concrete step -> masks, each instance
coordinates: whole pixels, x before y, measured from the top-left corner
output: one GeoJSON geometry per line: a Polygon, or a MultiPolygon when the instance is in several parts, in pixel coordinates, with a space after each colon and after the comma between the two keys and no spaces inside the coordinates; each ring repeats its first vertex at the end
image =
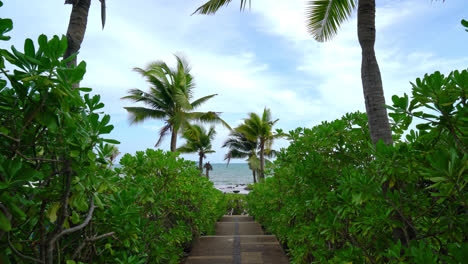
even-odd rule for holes
{"type": "Polygon", "coordinates": [[[184,264],[288,264],[289,262],[275,236],[271,235],[265,235],[260,225],[256,222],[254,222],[252,217],[241,215],[234,215],[232,216],[225,216],[215,225],[216,235],[200,237],[194,244],[189,257],[185,260],[184,264]]]}
{"type": "MultiPolygon", "coordinates": [[[[232,255],[236,236],[230,235],[224,236],[208,236],[200,237],[193,247],[190,256],[221,256],[232,255]]],[[[261,245],[279,245],[279,244],[275,236],[271,235],[241,235],[238,236],[241,249],[244,245],[246,249],[247,248],[256,246],[261,245]]]]}
{"type": "Polygon", "coordinates": [[[226,263],[245,264],[289,264],[288,260],[285,255],[275,236],[267,235],[241,235],[239,236],[209,236],[201,237],[195,244],[190,255],[185,262],[185,264],[222,264],[226,263]]]}
{"type": "Polygon", "coordinates": [[[253,222],[219,222],[215,224],[216,235],[263,235],[264,233],[259,223],[253,222]]]}
{"type": "Polygon", "coordinates": [[[218,222],[236,222],[236,219],[239,222],[250,222],[254,221],[253,218],[253,217],[245,215],[232,215],[228,216],[223,216],[221,220],[218,222]]]}

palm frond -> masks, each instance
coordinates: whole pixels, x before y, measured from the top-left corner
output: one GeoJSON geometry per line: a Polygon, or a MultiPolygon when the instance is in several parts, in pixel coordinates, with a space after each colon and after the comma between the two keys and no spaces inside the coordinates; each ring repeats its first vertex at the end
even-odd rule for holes
{"type": "Polygon", "coordinates": [[[220,112],[216,112],[210,111],[208,112],[193,112],[187,113],[188,119],[191,120],[203,123],[212,123],[214,124],[219,123],[223,124],[226,128],[231,129],[231,127],[222,119],[219,117],[220,112]]]}
{"type": "Polygon", "coordinates": [[[171,126],[172,125],[168,124],[166,125],[160,129],[159,135],[161,136],[159,138],[155,145],[155,147],[158,147],[161,143],[163,139],[164,137],[165,139],[165,135],[166,137],[168,133],[171,128],[171,126]]]}
{"type": "MultiPolygon", "coordinates": [[[[221,7],[226,6],[233,0],[210,0],[198,8],[192,15],[197,13],[202,14],[215,14],[221,7]]],[[[241,11],[245,10],[247,4],[247,0],[240,0],[240,9],[241,11]]],[[[248,0],[249,4],[249,9],[251,6],[251,0],[248,0]]]]}
{"type": "Polygon", "coordinates": [[[141,107],[124,107],[124,109],[125,109],[129,112],[132,124],[141,122],[149,118],[162,119],[166,116],[166,112],[158,110],[141,107]]]}
{"type": "Polygon", "coordinates": [[[183,153],[193,153],[199,151],[193,146],[189,144],[186,144],[182,146],[178,148],[177,147],[177,151],[183,153]]]}
{"type": "Polygon", "coordinates": [[[356,7],[357,0],[313,0],[306,3],[306,17],[308,30],[315,40],[322,42],[329,40],[336,34],[342,22],[343,22],[349,18],[352,12],[356,7]]]}
{"type": "Polygon", "coordinates": [[[194,109],[198,107],[199,106],[204,103],[211,98],[217,95],[218,94],[213,94],[211,95],[205,96],[196,100],[193,102],[191,104],[194,109]]]}
{"type": "Polygon", "coordinates": [[[100,0],[101,4],[101,18],[102,24],[102,28],[103,30],[105,25],[106,19],[106,5],[105,0],[100,0]]]}

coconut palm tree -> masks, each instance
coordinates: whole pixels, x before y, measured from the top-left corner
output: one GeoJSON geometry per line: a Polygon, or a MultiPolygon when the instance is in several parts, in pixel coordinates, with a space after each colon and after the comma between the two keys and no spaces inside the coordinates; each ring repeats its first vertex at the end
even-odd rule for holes
{"type": "Polygon", "coordinates": [[[252,171],[253,181],[255,183],[257,182],[256,178],[256,174],[260,168],[260,163],[257,154],[257,149],[258,145],[257,141],[250,140],[246,138],[244,134],[235,129],[231,131],[228,139],[224,143],[221,147],[225,147],[230,148],[228,152],[225,156],[225,160],[227,160],[227,167],[229,164],[231,159],[235,158],[240,159],[246,159],[248,163],[249,167],[252,171]]]}
{"type": "MultiPolygon", "coordinates": [[[[68,41],[68,46],[66,51],[63,58],[67,58],[79,51],[80,48],[83,41],[86,30],[88,17],[88,12],[91,4],[91,0],[65,0],[65,4],[72,4],[72,9],[66,36],[68,41]]],[[[106,17],[106,5],[105,0],[100,0],[101,4],[101,15],[102,27],[104,28],[106,17]]],[[[77,60],[75,56],[69,63],[69,65],[76,65],[77,60]]]]}
{"type": "Polygon", "coordinates": [[[182,136],[187,142],[176,150],[182,153],[198,153],[199,157],[199,164],[200,176],[203,171],[203,159],[206,158],[206,154],[216,152],[212,149],[212,145],[211,143],[215,136],[216,132],[213,126],[207,131],[203,126],[196,125],[192,125],[188,124],[185,128],[182,136]]]}
{"type": "MultiPolygon", "coordinates": [[[[322,42],[331,39],[336,33],[342,22],[349,18],[354,9],[358,9],[357,13],[358,26],[357,24],[358,37],[362,50],[362,54],[361,77],[371,139],[374,144],[382,139],[385,143],[389,145],[393,143],[389,122],[385,105],[385,101],[380,71],[375,55],[374,46],[376,34],[375,25],[375,0],[312,0],[307,2],[307,24],[309,31],[316,40],[322,42]]],[[[198,8],[194,13],[207,14],[214,14],[221,7],[229,4],[233,0],[210,0],[198,8]]],[[[247,0],[240,0],[240,9],[244,10],[247,4],[247,0]]]]}
{"type": "Polygon", "coordinates": [[[176,145],[177,135],[180,128],[188,124],[189,121],[195,121],[213,123],[221,123],[225,126],[230,129],[229,125],[219,117],[219,112],[195,112],[192,111],[217,94],[208,95],[191,102],[195,85],[188,62],[181,56],[176,55],[177,65],[175,68],[170,68],[166,63],[159,61],[152,63],[144,69],[136,68],[134,70],[142,75],[151,85],[149,91],[145,92],[139,89],[133,89],[129,90],[129,95],[121,98],[143,103],[150,107],[123,107],[130,113],[131,123],[138,123],[151,118],[160,119],[164,120],[165,124],[161,129],[159,134],[160,136],[155,146],[158,146],[166,135],[171,131],[171,151],[176,151],[176,145]]]}
{"type": "Polygon", "coordinates": [[[211,162],[206,162],[204,165],[204,167],[206,172],[206,176],[209,180],[209,171],[213,170],[213,168],[211,164],[209,163],[211,162]]]}
{"type": "Polygon", "coordinates": [[[274,140],[279,137],[284,136],[280,133],[273,133],[273,125],[280,119],[272,120],[271,115],[271,111],[265,107],[261,117],[254,113],[249,113],[249,118],[244,119],[244,123],[237,127],[235,130],[245,135],[246,138],[250,140],[258,143],[259,152],[260,160],[260,176],[259,174],[260,181],[263,181],[265,177],[264,178],[265,155],[270,150],[274,140]]]}

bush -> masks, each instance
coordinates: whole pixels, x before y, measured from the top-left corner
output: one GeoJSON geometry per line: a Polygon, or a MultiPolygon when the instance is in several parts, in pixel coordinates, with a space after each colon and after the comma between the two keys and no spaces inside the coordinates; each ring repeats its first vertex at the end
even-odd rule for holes
{"type": "Polygon", "coordinates": [[[247,209],[246,204],[246,195],[244,194],[240,194],[226,193],[225,195],[225,199],[227,204],[226,209],[226,214],[229,215],[240,215],[245,214],[247,209]]]}
{"type": "MultiPolygon", "coordinates": [[[[49,40],[43,34],[38,38],[39,47],[29,39],[25,40],[24,51],[0,49],[0,202],[0,263],[75,263],[75,261],[109,263],[177,263],[192,239],[199,234],[212,232],[214,223],[225,211],[226,205],[221,192],[214,189],[212,183],[200,176],[195,163],[179,159],[176,154],[150,150],[139,152],[134,156],[126,155],[121,160],[123,167],[114,171],[110,169],[112,152],[112,145],[120,142],[102,137],[113,130],[109,115],[103,114],[99,95],[90,96],[91,88],[72,88],[73,84],[80,82],[86,71],[86,65],[83,61],[78,66],[67,67],[70,58],[64,60],[62,56],[67,46],[67,40],[56,36],[49,40]],[[11,64],[12,71],[6,68],[5,61],[11,64]]],[[[6,39],[2,34],[11,28],[11,20],[0,19],[0,40],[6,39]]]]}
{"type": "Polygon", "coordinates": [[[99,263],[113,263],[112,258],[125,259],[128,252],[132,256],[138,256],[149,263],[178,263],[184,252],[190,245],[191,241],[201,233],[214,234],[214,223],[224,214],[226,206],[222,192],[214,188],[212,183],[205,177],[199,177],[199,171],[194,162],[178,159],[175,153],[149,149],[144,152],[137,152],[135,156],[127,154],[120,161],[122,168],[115,170],[121,175],[115,179],[114,190],[107,195],[104,201],[109,208],[98,213],[96,218],[95,227],[101,233],[115,232],[119,240],[101,246],[105,251],[99,254],[99,263]]]}
{"type": "Polygon", "coordinates": [[[366,115],[359,113],[349,114],[339,120],[324,123],[311,129],[300,129],[290,132],[291,146],[280,152],[274,164],[272,176],[263,183],[257,184],[247,198],[249,211],[269,231],[277,235],[287,247],[293,263],[462,263],[466,260],[468,227],[466,190],[468,162],[467,118],[468,71],[456,71],[446,76],[437,72],[413,83],[413,98],[393,96],[392,116],[395,146],[387,146],[381,142],[374,146],[369,142],[366,115]],[[417,130],[407,131],[414,117],[423,121],[416,126],[417,130]]]}

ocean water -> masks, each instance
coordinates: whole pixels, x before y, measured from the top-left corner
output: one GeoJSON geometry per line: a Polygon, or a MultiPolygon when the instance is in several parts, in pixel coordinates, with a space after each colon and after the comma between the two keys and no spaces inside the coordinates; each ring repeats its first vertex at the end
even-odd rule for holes
{"type": "Polygon", "coordinates": [[[235,193],[248,194],[250,190],[246,190],[247,185],[253,183],[253,179],[251,170],[249,168],[247,163],[232,163],[227,166],[226,167],[226,163],[212,163],[213,170],[209,174],[211,180],[216,188],[226,193],[235,193]]]}
{"type": "MultiPolygon", "coordinates": [[[[214,184],[215,188],[227,193],[233,193],[233,192],[246,194],[250,191],[245,189],[248,184],[252,184],[253,182],[252,172],[249,168],[247,163],[230,163],[228,167],[225,163],[212,163],[213,170],[209,174],[210,179],[214,184]]],[[[119,168],[121,165],[116,163],[115,167],[119,168]]],[[[203,173],[205,174],[205,169],[203,173]]]]}
{"type": "Polygon", "coordinates": [[[210,165],[212,165],[213,169],[209,174],[211,181],[216,185],[236,185],[245,184],[245,185],[253,183],[253,179],[251,170],[249,169],[248,164],[244,163],[232,163],[227,166],[226,167],[226,163],[214,163],[210,165]]]}

